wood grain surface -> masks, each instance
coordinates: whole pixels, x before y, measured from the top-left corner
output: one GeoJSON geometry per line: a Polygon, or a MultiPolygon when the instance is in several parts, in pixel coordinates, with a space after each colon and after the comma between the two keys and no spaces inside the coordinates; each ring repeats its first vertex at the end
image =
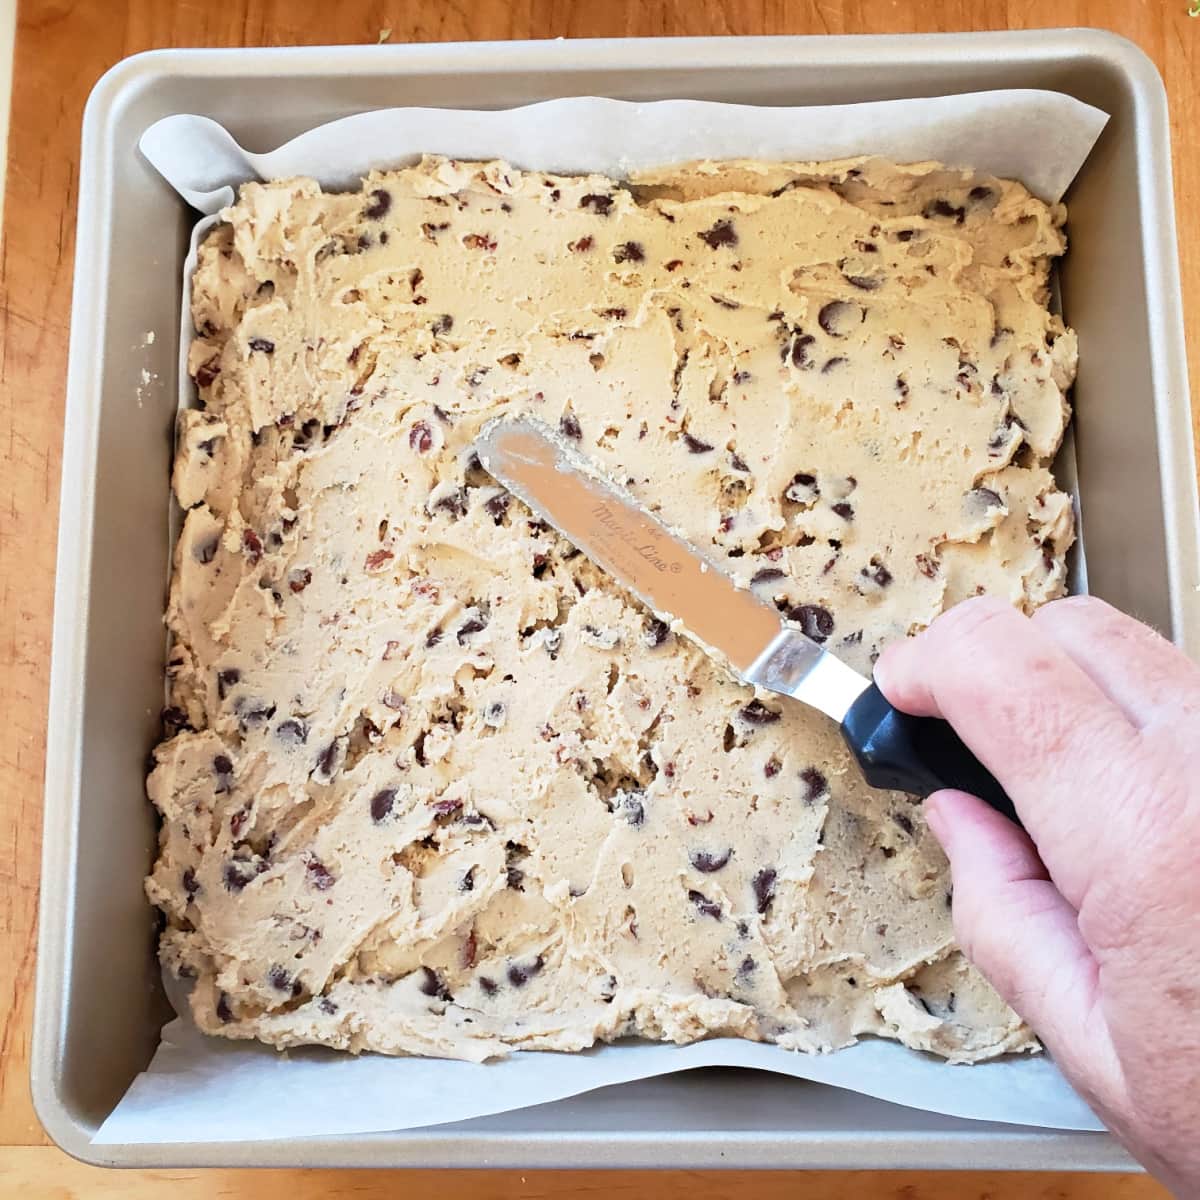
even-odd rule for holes
{"type": "MultiPolygon", "coordinates": [[[[1166,1195],[1154,1182],[1137,1176],[897,1173],[299,1172],[107,1172],[77,1164],[48,1143],[30,1106],[27,1075],[37,911],[43,768],[58,494],[80,122],[86,96],[99,74],[126,55],[157,47],[351,43],[599,36],[796,34],[969,30],[1088,25],[1113,29],[1138,43],[1162,69],[1170,96],[1186,311],[1200,312],[1200,228],[1194,218],[1200,186],[1200,53],[1200,19],[1188,19],[1189,0],[691,0],[220,0],[22,0],[19,9],[0,290],[0,1197],[208,1197],[307,1200],[325,1196],[496,1197],[657,1197],[840,1200],[1080,1200],[1143,1200],[1166,1195]]],[[[1191,348],[1193,396],[1198,395],[1195,340],[1191,348]]]]}

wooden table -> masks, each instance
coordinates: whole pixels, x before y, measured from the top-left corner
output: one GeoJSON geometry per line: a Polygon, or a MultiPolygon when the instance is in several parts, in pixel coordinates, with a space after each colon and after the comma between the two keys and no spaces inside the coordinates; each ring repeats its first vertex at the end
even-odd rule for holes
{"type": "MultiPolygon", "coordinates": [[[[1083,25],[1108,27],[1138,42],[1163,70],[1171,97],[1181,252],[1188,311],[1200,312],[1200,237],[1191,200],[1200,192],[1199,19],[1188,19],[1186,0],[782,0],[218,0],[22,0],[19,11],[0,295],[0,715],[0,1134],[0,1196],[45,1197],[220,1197],[295,1200],[351,1193],[364,1199],[401,1192],[414,1197],[647,1196],[805,1198],[809,1200],[950,1200],[1078,1200],[1144,1200],[1166,1193],[1138,1176],[840,1173],[378,1172],[107,1172],[77,1164],[48,1143],[31,1108],[27,1076],[37,909],[42,786],[57,505],[80,123],[85,98],[98,75],[125,55],[156,47],[346,43],[564,37],[937,31],[1083,25]]],[[[1199,396],[1193,347],[1192,395],[1199,396]]]]}

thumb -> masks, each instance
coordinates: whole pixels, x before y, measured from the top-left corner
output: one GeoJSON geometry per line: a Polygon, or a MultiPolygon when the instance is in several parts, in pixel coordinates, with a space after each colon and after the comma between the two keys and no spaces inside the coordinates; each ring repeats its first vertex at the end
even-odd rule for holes
{"type": "Polygon", "coordinates": [[[1089,1100],[1107,1107],[1120,1093],[1120,1071],[1100,1002],[1098,965],[1080,933],[1076,913],[1051,880],[1028,834],[969,793],[943,790],[925,801],[925,818],[950,858],[953,881],[953,913],[956,938],[967,957],[981,970],[1004,1000],[1034,1028],[1065,1072],[1089,1100]]]}

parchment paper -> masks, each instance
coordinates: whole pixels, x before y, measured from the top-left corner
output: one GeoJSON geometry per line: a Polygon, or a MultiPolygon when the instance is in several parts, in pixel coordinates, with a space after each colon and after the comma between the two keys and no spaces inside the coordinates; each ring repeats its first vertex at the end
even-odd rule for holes
{"type": "MultiPolygon", "coordinates": [[[[318,127],[264,156],[246,153],[222,126],[199,116],[179,115],[159,120],[141,137],[141,150],[187,202],[201,213],[185,268],[181,329],[180,404],[193,402],[185,365],[192,332],[188,309],[197,244],[244,180],[310,175],[327,187],[350,187],[371,168],[410,164],[426,152],[466,159],[504,158],[523,168],[625,175],[635,169],[705,158],[752,158],[807,161],[877,153],[901,162],[933,159],[1023,181],[1036,195],[1053,202],[1064,194],[1106,123],[1107,115],[1061,94],[1029,90],[815,108],[764,108],[691,101],[640,103],[577,97],[497,112],[402,108],[363,114],[318,127]]],[[[265,1046],[205,1037],[190,1022],[177,983],[166,981],[180,1016],[165,1027],[157,1054],[97,1133],[95,1143],[165,1142],[267,1139],[398,1130],[458,1121],[552,1101],[610,1085],[709,1065],[764,1069],[958,1117],[1076,1130],[1100,1130],[1100,1123],[1044,1054],[958,1068],[888,1041],[870,1039],[829,1056],[807,1056],[737,1039],[715,1039],[684,1047],[631,1040],[574,1055],[527,1051],[488,1065],[367,1055],[355,1058],[317,1047],[281,1053],[265,1046]]]]}

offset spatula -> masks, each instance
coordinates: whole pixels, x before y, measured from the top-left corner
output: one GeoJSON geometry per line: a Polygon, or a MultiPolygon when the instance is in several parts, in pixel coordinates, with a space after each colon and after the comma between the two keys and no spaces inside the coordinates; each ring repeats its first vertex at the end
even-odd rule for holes
{"type": "Polygon", "coordinates": [[[943,720],[913,717],[892,707],[873,683],[782,619],[774,607],[731,579],[627,495],[600,477],[587,461],[541,423],[529,418],[498,418],[484,427],[474,449],[490,474],[657,614],[679,621],[687,635],[710,653],[717,651],[743,681],[814,706],[836,722],[871,786],[924,795],[948,786],[973,793],[1015,821],[1016,813],[1000,785],[943,720]]]}

